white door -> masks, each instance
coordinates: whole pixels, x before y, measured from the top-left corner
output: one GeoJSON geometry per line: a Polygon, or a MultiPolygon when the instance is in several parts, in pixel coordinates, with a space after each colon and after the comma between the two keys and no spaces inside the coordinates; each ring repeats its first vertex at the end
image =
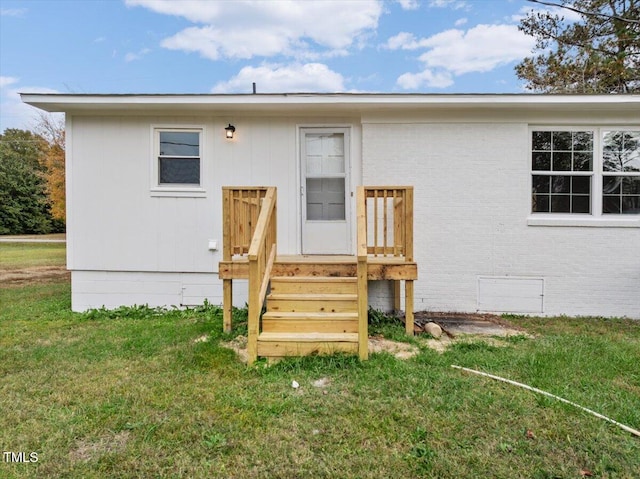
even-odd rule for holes
{"type": "Polygon", "coordinates": [[[302,254],[352,254],[351,233],[349,159],[350,141],[348,128],[303,128],[301,132],[301,200],[302,222],[302,254]]]}

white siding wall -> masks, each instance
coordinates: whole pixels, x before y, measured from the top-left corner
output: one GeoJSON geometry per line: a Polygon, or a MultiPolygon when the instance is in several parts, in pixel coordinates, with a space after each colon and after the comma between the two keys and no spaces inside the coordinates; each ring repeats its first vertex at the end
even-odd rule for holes
{"type": "MultiPolygon", "coordinates": [[[[221,283],[216,276],[222,249],[222,186],[276,186],[278,190],[278,236],[280,253],[297,253],[299,249],[299,197],[297,131],[298,125],[353,125],[354,156],[360,157],[359,121],[347,118],[313,118],[177,117],[105,117],[75,116],[69,119],[68,175],[68,266],[72,271],[72,308],[77,311],[93,307],[133,304],[190,304],[206,297],[213,303],[221,303],[221,283]],[[151,195],[151,169],[153,158],[152,127],[203,126],[202,145],[203,153],[202,186],[206,191],[205,197],[160,197],[151,195]],[[237,127],[234,141],[224,139],[224,128],[230,121],[237,127]],[[208,241],[218,240],[218,251],[209,251],[208,241]]],[[[236,303],[242,305],[246,299],[243,287],[234,288],[236,303]]],[[[354,182],[360,181],[359,161],[354,157],[354,182]]]]}
{"type": "Polygon", "coordinates": [[[388,122],[378,119],[363,124],[363,184],[411,184],[415,186],[415,255],[420,269],[415,291],[415,310],[474,312],[478,309],[478,278],[509,277],[542,279],[544,283],[543,314],[591,315],[640,317],[640,228],[554,227],[527,226],[527,218],[530,213],[530,170],[528,146],[528,124],[524,122],[496,123],[413,123],[388,122]]]}

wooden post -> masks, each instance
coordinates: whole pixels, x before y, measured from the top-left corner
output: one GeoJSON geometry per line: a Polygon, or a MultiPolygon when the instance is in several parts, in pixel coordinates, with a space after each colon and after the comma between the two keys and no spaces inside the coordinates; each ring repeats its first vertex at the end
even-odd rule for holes
{"type": "Polygon", "coordinates": [[[368,296],[367,273],[367,259],[365,258],[358,257],[357,269],[358,291],[357,295],[358,297],[358,352],[360,360],[368,360],[368,296]]]}
{"type": "Polygon", "coordinates": [[[401,308],[401,280],[395,280],[394,282],[393,280],[394,294],[394,311],[399,311],[401,308]]]}
{"type": "Polygon", "coordinates": [[[405,202],[405,217],[404,221],[405,225],[405,249],[404,251],[406,262],[413,262],[413,218],[414,214],[413,201],[413,187],[406,187],[405,202]]]}
{"type": "MultiPolygon", "coordinates": [[[[414,213],[413,204],[413,186],[408,186],[405,191],[405,229],[406,233],[405,240],[405,261],[409,262],[413,262],[413,217],[414,213]]],[[[407,335],[414,336],[414,287],[413,280],[405,280],[405,322],[407,335]]]]}
{"type": "MultiPolygon", "coordinates": [[[[231,249],[231,228],[232,224],[231,211],[231,191],[224,187],[222,191],[223,197],[223,261],[230,261],[232,256],[231,249]]],[[[232,307],[233,303],[232,282],[230,278],[223,280],[223,332],[230,332],[232,329],[232,307]]]]}
{"type": "Polygon", "coordinates": [[[232,315],[233,295],[232,290],[233,288],[231,279],[224,279],[223,282],[223,331],[227,333],[231,332],[232,328],[232,315]]]}
{"type": "Polygon", "coordinates": [[[367,225],[366,198],[364,186],[358,186],[356,199],[357,221],[357,281],[358,315],[358,352],[360,360],[368,360],[368,278],[367,263],[368,259],[367,248],[367,225]]]}
{"type": "Polygon", "coordinates": [[[249,260],[249,291],[248,314],[248,341],[247,345],[248,361],[249,366],[257,360],[257,349],[259,330],[259,319],[262,307],[259,301],[260,282],[261,280],[258,262],[249,260]]]}
{"type": "Polygon", "coordinates": [[[405,321],[406,331],[407,335],[414,336],[414,287],[413,280],[405,280],[405,321]]]}

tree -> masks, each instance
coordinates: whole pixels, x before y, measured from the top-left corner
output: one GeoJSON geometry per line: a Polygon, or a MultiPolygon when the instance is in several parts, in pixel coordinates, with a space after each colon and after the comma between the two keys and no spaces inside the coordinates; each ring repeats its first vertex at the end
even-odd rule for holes
{"type": "Polygon", "coordinates": [[[54,220],[58,223],[64,223],[66,217],[65,184],[65,138],[64,119],[44,113],[41,113],[37,124],[35,130],[46,142],[43,149],[43,153],[41,161],[45,169],[46,190],[51,206],[51,214],[54,220]]]}
{"type": "Polygon", "coordinates": [[[42,150],[45,142],[41,137],[31,132],[17,129],[6,129],[4,134],[0,134],[0,234],[40,234],[52,232],[52,224],[49,204],[45,191],[44,169],[41,163],[42,150]]]}
{"type": "Polygon", "coordinates": [[[520,21],[519,29],[537,40],[532,56],[524,59],[516,68],[517,76],[527,82],[526,87],[533,91],[552,93],[631,93],[640,91],[640,0],[560,0],[556,2],[528,0],[532,2],[550,6],[554,5],[580,18],[576,21],[568,21],[564,16],[548,11],[532,11],[520,21]]]}

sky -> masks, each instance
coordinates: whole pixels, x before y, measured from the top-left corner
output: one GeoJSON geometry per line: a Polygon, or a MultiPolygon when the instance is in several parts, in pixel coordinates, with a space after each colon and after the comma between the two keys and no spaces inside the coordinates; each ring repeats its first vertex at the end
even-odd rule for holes
{"type": "Polygon", "coordinates": [[[250,93],[255,81],[258,93],[293,92],[424,93],[522,93],[525,85],[515,76],[514,65],[530,54],[535,42],[516,28],[525,12],[543,7],[525,0],[270,0],[24,0],[20,1],[0,0],[0,132],[7,128],[33,128],[37,110],[21,103],[17,92],[74,93],[250,93]]]}

